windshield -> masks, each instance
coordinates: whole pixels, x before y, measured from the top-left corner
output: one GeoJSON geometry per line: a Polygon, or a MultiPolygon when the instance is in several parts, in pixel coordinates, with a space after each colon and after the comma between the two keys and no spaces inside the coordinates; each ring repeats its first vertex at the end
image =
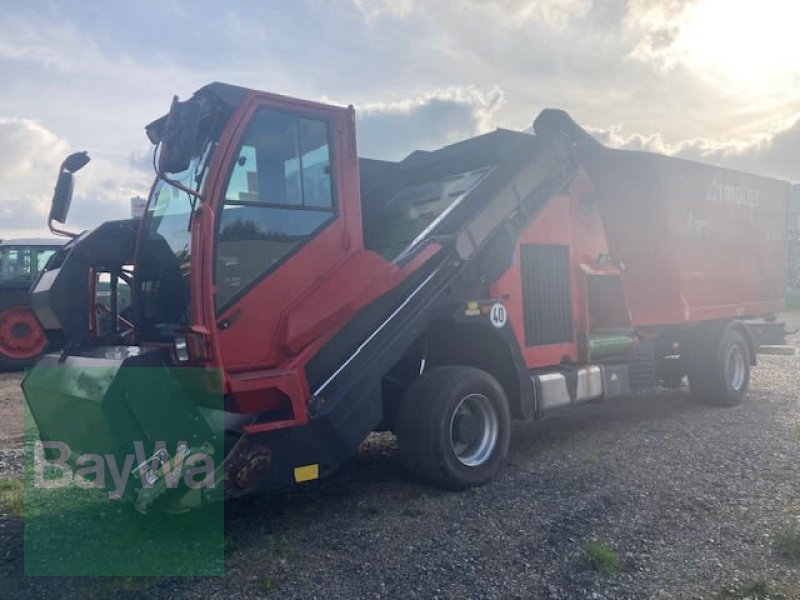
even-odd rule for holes
{"type": "MultiPolygon", "coordinates": [[[[168,341],[177,328],[188,326],[190,321],[189,286],[191,247],[191,219],[195,200],[192,196],[162,179],[157,182],[152,191],[144,217],[136,270],[139,304],[139,317],[142,339],[148,341],[168,341]]],[[[180,173],[168,173],[167,177],[191,189],[201,192],[214,144],[209,142],[201,154],[192,159],[188,168],[180,173]]]]}
{"type": "Polygon", "coordinates": [[[44,266],[51,255],[55,252],[55,248],[47,247],[15,246],[0,246],[0,281],[28,281],[33,279],[44,266]]]}

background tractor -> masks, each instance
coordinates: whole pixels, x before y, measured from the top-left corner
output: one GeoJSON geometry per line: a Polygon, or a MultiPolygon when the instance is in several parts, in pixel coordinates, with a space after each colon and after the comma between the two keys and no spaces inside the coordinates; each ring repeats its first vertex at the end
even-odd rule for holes
{"type": "Polygon", "coordinates": [[[50,340],[36,319],[30,307],[29,289],[33,281],[55,251],[63,245],[65,241],[54,239],[12,239],[0,241],[0,369],[20,369],[33,364],[48,347],[50,340]]]}

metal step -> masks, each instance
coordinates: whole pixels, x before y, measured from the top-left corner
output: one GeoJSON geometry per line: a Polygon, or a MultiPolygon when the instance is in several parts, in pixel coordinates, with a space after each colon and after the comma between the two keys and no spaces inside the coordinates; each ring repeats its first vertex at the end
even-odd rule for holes
{"type": "Polygon", "coordinates": [[[602,397],[604,389],[602,369],[596,365],[588,365],[577,368],[540,371],[532,373],[531,377],[537,393],[539,410],[548,410],[582,402],[602,397]]]}

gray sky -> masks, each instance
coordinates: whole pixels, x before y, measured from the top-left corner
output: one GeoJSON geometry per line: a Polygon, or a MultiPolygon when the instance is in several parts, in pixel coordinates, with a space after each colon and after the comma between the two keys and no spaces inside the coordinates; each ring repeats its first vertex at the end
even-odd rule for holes
{"type": "Polygon", "coordinates": [[[498,127],[525,129],[543,107],[562,107],[606,144],[677,154],[800,182],[800,4],[794,0],[444,0],[322,0],[213,2],[209,0],[4,3],[0,18],[0,237],[42,233],[58,165],[67,152],[86,149],[94,159],[78,176],[71,220],[74,227],[91,227],[104,220],[129,216],[129,196],[146,193],[153,175],[143,125],[165,112],[174,93],[184,98],[206,83],[217,80],[295,96],[357,106],[361,155],[397,159],[416,148],[431,148],[498,127]]]}

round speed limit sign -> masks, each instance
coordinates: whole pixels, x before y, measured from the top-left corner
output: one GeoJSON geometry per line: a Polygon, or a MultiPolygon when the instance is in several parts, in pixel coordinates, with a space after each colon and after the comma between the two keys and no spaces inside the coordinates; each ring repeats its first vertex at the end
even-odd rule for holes
{"type": "Polygon", "coordinates": [[[489,315],[490,321],[494,327],[499,329],[505,326],[507,319],[507,311],[505,307],[502,303],[497,302],[492,305],[489,315]]]}

